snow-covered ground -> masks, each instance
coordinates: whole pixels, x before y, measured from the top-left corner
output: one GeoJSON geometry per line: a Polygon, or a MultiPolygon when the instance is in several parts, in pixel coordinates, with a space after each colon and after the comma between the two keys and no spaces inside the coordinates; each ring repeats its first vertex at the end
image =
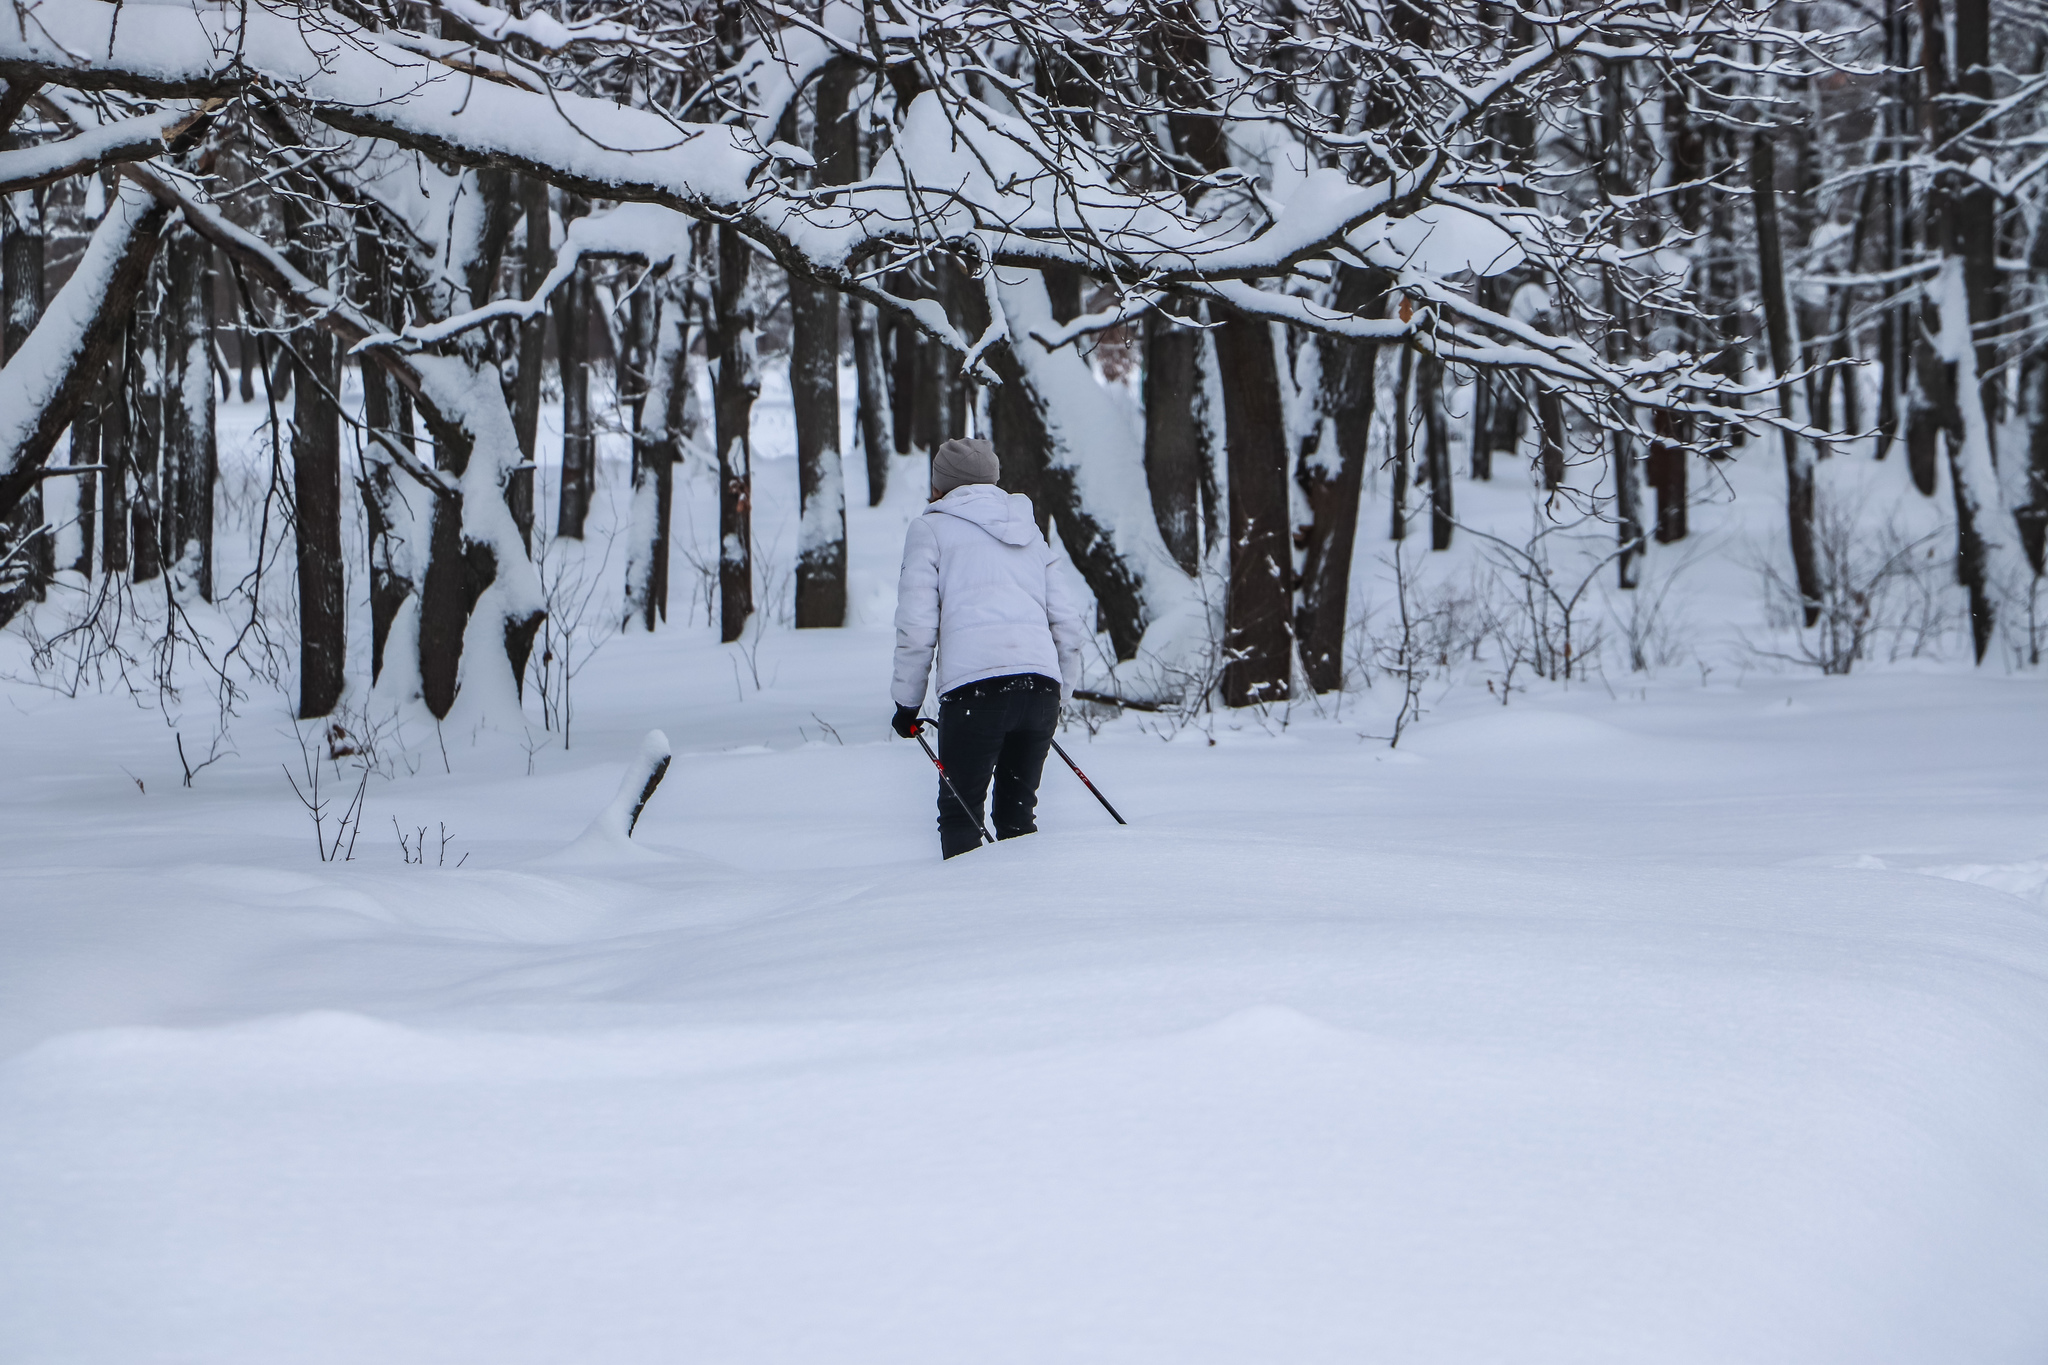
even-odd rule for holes
{"type": "MultiPolygon", "coordinates": [[[[1287,714],[1070,727],[1068,746],[1132,822],[1116,828],[1063,768],[1048,769],[1039,836],[938,863],[930,765],[886,732],[890,579],[915,477],[879,509],[853,512],[855,627],[797,634],[770,621],[745,649],[716,645],[680,563],[672,629],[608,639],[576,678],[573,748],[493,722],[385,733],[352,861],[322,862],[282,767],[306,779],[284,696],[252,696],[221,760],[185,787],[166,716],[119,695],[0,690],[0,1360],[19,1365],[580,1363],[1545,1362],[1713,1363],[2037,1362],[2048,1355],[2048,708],[2041,677],[1913,661],[1828,680],[1720,655],[1495,700],[1477,678],[1429,686],[1424,721],[1388,749],[1392,686],[1287,714]],[[630,848],[577,841],[652,728],[678,755],[630,848]],[[400,853],[426,830],[425,866],[400,853]]],[[[1731,550],[1700,570],[1690,637],[1760,629],[1750,573],[1731,550]]],[[[760,541],[793,553],[792,462],[762,461],[760,541]]],[[[1772,527],[1768,458],[1735,514],[1699,517],[1701,538],[1772,527]]],[[[211,707],[192,696],[179,733],[207,748],[211,707]]],[[[688,516],[707,509],[702,468],[685,467],[688,516]]],[[[345,758],[322,776],[347,801],[357,769],[345,758]]]]}

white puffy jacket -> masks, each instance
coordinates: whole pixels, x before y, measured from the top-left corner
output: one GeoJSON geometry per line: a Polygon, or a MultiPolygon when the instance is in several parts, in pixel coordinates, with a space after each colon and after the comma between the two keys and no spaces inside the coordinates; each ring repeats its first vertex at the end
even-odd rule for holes
{"type": "Polygon", "coordinates": [[[1063,697],[1079,682],[1084,629],[1080,605],[1063,582],[1052,551],[1036,526],[1030,499],[989,484],[968,484],[955,489],[931,505],[909,526],[899,584],[892,697],[899,706],[919,706],[924,699],[935,646],[937,651],[940,693],[984,678],[1031,672],[1062,682],[1063,697]]]}

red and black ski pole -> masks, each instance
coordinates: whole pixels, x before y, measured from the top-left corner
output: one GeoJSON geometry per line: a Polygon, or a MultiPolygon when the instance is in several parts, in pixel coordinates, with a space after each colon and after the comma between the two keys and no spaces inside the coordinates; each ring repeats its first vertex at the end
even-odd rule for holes
{"type": "Polygon", "coordinates": [[[1120,825],[1127,825],[1127,823],[1059,744],[1054,740],[1051,745],[1054,750],[1087,788],[1120,825]]]}
{"type": "Polygon", "coordinates": [[[929,725],[936,729],[938,722],[919,716],[915,737],[936,768],[947,791],[951,794],[962,810],[973,820],[983,844],[996,842],[989,834],[979,812],[975,810],[964,801],[938,757],[924,738],[922,732],[923,727],[929,725]]]}

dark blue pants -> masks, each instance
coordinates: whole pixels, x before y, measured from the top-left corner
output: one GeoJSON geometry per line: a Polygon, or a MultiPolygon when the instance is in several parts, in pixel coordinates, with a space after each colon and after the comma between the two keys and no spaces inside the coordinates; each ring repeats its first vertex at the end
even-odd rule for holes
{"type": "MultiPolygon", "coordinates": [[[[995,838],[1006,839],[1036,832],[1034,816],[1038,783],[1059,718],[1060,684],[1037,674],[1018,674],[982,680],[952,690],[940,697],[939,758],[961,799],[976,813],[982,809],[993,776],[994,788],[992,822],[995,838]]],[[[945,859],[972,850],[981,843],[976,821],[941,781],[938,799],[938,826],[945,859]]]]}

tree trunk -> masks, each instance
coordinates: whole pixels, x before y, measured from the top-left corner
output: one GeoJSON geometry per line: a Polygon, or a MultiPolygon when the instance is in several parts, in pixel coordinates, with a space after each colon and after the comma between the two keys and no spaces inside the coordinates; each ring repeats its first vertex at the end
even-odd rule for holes
{"type": "MultiPolygon", "coordinates": [[[[512,474],[507,490],[507,499],[524,544],[530,553],[534,513],[533,494],[539,420],[548,322],[547,312],[537,312],[519,323],[517,363],[511,406],[523,467],[512,474]]],[[[524,242],[521,254],[521,291],[529,299],[537,291],[553,265],[548,184],[529,176],[521,181],[521,197],[524,216],[524,242]]]]}
{"type": "Polygon", "coordinates": [[[1198,316],[1197,306],[1187,300],[1171,299],[1145,315],[1143,393],[1145,415],[1145,466],[1154,517],[1167,549],[1182,570],[1191,575],[1199,572],[1202,552],[1200,477],[1208,437],[1202,415],[1201,330],[1189,322],[1198,316]]]}
{"type": "Polygon", "coordinates": [[[165,322],[164,469],[175,477],[165,488],[165,552],[204,600],[213,601],[213,509],[217,467],[214,376],[212,368],[213,320],[209,270],[213,248],[188,228],[182,226],[172,233],[166,255],[168,284],[165,322]]]}
{"type": "MultiPolygon", "coordinates": [[[[1306,495],[1310,516],[1295,625],[1307,686],[1318,693],[1343,687],[1343,650],[1349,583],[1369,431],[1375,407],[1378,342],[1322,338],[1322,409],[1331,415],[1336,447],[1333,458],[1319,449],[1316,460],[1301,462],[1295,477],[1306,495]]],[[[1340,266],[1336,307],[1341,311],[1369,316],[1381,308],[1392,278],[1387,272],[1340,266]]]]}
{"type": "Polygon", "coordinates": [[[1403,346],[1397,369],[1391,428],[1392,482],[1389,538],[1397,543],[1405,540],[1407,533],[1407,505],[1412,465],[1412,399],[1414,368],[1414,351],[1403,346]]]}
{"type": "Polygon", "coordinates": [[[1685,445],[1686,421],[1668,411],[1660,410],[1652,418],[1657,438],[1652,444],[1647,464],[1648,479],[1655,493],[1655,538],[1658,543],[1675,543],[1688,535],[1688,469],[1685,445]]]}
{"type": "Polygon", "coordinates": [[[1442,551],[1450,548],[1455,520],[1450,447],[1443,398],[1444,373],[1441,363],[1432,355],[1424,354],[1417,365],[1417,386],[1422,412],[1426,467],[1430,490],[1432,550],[1442,551]]]}
{"type": "Polygon", "coordinates": [[[751,409],[760,389],[756,366],[755,316],[745,289],[753,251],[736,230],[725,226],[717,229],[718,270],[715,294],[716,331],[715,426],[720,495],[720,548],[719,571],[721,641],[737,641],[754,609],[751,555],[751,409]]]}
{"type": "MultiPolygon", "coordinates": [[[[1770,135],[1760,132],[1753,142],[1751,185],[1756,219],[1759,277],[1772,360],[1778,376],[1780,416],[1789,421],[1795,417],[1793,386],[1786,377],[1796,368],[1776,201],[1774,152],[1770,135]]],[[[1797,587],[1803,602],[1805,625],[1811,629],[1819,620],[1822,588],[1814,536],[1815,490],[1813,455],[1790,430],[1781,430],[1787,476],[1787,505],[1790,540],[1797,587]]]]}
{"type": "Polygon", "coordinates": [[[127,382],[128,337],[125,329],[116,339],[111,354],[101,369],[95,388],[96,404],[99,411],[100,459],[106,468],[101,479],[101,566],[108,575],[129,570],[129,481],[133,476],[127,382]]]}
{"type": "Polygon", "coordinates": [[[345,678],[345,581],[341,537],[339,413],[326,395],[339,387],[338,344],[325,332],[308,329],[295,335],[295,346],[304,368],[297,381],[292,445],[300,621],[300,718],[328,716],[341,696],[345,678]]]}
{"type": "MultiPolygon", "coordinates": [[[[799,542],[795,578],[794,624],[798,629],[839,627],[845,623],[847,580],[845,493],[840,442],[839,362],[840,302],[837,292],[793,272],[789,277],[791,328],[789,362],[800,484],[799,542]]],[[[848,107],[859,73],[850,61],[829,62],[817,83],[814,138],[815,182],[820,190],[857,179],[859,168],[858,137],[848,107]]],[[[792,142],[795,135],[793,104],[789,132],[792,142]]]]}
{"type": "Polygon", "coordinates": [[[1292,564],[1288,520],[1286,431],[1270,323],[1227,309],[1215,334],[1222,371],[1228,468],[1231,563],[1226,603],[1225,664],[1222,687],[1225,704],[1235,707],[1286,700],[1290,692],[1292,564]]]}
{"type": "MultiPolygon", "coordinates": [[[[93,573],[95,532],[97,525],[97,475],[92,472],[71,476],[77,480],[75,515],[79,538],[78,554],[68,568],[74,573],[89,579],[93,573]]],[[[101,427],[103,422],[101,385],[97,381],[72,425],[69,462],[75,466],[101,463],[101,427]]]]}
{"type": "Polygon", "coordinates": [[[145,298],[135,315],[131,330],[132,346],[127,367],[130,419],[130,465],[133,475],[131,498],[133,580],[138,583],[152,581],[164,570],[158,531],[160,494],[158,472],[162,433],[162,273],[160,268],[151,270],[145,298]]]}
{"type": "Polygon", "coordinates": [[[789,279],[791,324],[789,364],[799,472],[800,498],[799,542],[795,575],[795,624],[798,629],[843,626],[847,597],[845,500],[839,443],[839,300],[836,292],[793,273],[789,279]]]}
{"type": "MultiPolygon", "coordinates": [[[[372,684],[382,677],[391,628],[404,601],[415,592],[413,542],[415,517],[399,482],[399,470],[392,456],[378,440],[363,441],[360,489],[368,530],[372,684]]],[[[365,424],[410,452],[414,446],[410,407],[398,380],[379,364],[365,363],[361,368],[365,424]]],[[[358,267],[366,292],[365,311],[391,329],[399,323],[400,291],[374,224],[364,224],[357,229],[358,267]]]]}
{"type": "MultiPolygon", "coordinates": [[[[992,348],[986,359],[1001,382],[991,393],[991,417],[1005,491],[1030,496],[1042,528],[1056,524],[1061,545],[1097,601],[1097,629],[1108,635],[1117,660],[1135,658],[1150,621],[1182,604],[1175,589],[1188,581],[1173,564],[1150,519],[1122,519],[1117,514],[1142,505],[1146,495],[1141,440],[1126,416],[1105,394],[1083,358],[1070,347],[1050,351],[1030,336],[1054,324],[1050,303],[1039,274],[1019,272],[1015,284],[999,278],[997,289],[1014,342],[992,348]]],[[[967,335],[977,335],[989,324],[984,291],[966,283],[949,300],[967,335]]]]}
{"type": "MultiPolygon", "coordinates": [[[[45,240],[39,192],[25,190],[8,194],[0,205],[0,303],[4,303],[4,328],[0,328],[0,360],[12,358],[34,329],[43,312],[45,240]]],[[[0,622],[12,617],[24,602],[44,599],[54,566],[53,538],[44,531],[44,506],[40,482],[27,488],[0,527],[0,557],[8,561],[0,569],[0,622]]],[[[0,128],[0,147],[12,146],[15,140],[0,128]]]]}
{"type": "Polygon", "coordinates": [[[666,618],[674,467],[679,459],[689,381],[687,296],[678,288],[663,291],[655,305],[654,334],[647,395],[635,410],[633,532],[626,569],[626,626],[636,622],[650,634],[666,618]]]}
{"type": "Polygon", "coordinates": [[[563,434],[558,505],[557,536],[581,541],[594,489],[595,473],[595,444],[590,403],[590,311],[594,296],[587,265],[580,263],[554,296],[559,365],[563,394],[563,434]]]}
{"type": "Polygon", "coordinates": [[[869,507],[878,506],[885,496],[893,443],[886,430],[890,414],[880,335],[873,304],[852,300],[852,341],[857,379],[858,421],[867,473],[869,507]]]}
{"type": "MultiPolygon", "coordinates": [[[[900,455],[908,454],[914,447],[913,417],[922,349],[927,344],[908,319],[893,315],[888,324],[890,338],[888,376],[892,436],[895,452],[900,455]]],[[[892,288],[899,297],[910,297],[910,285],[899,275],[892,288]]]]}
{"type": "Polygon", "coordinates": [[[913,450],[929,458],[949,436],[949,387],[959,358],[946,347],[928,339],[921,339],[917,347],[911,408],[911,441],[913,450]]]}
{"type": "Polygon", "coordinates": [[[1958,528],[1957,576],[1969,595],[1975,658],[1981,664],[1995,635],[2003,597],[2019,588],[2029,572],[2020,551],[2021,527],[2008,521],[1996,463],[1995,430],[1998,405],[1988,365],[1996,363],[1997,338],[1978,336],[1977,327],[1997,317],[1995,242],[1997,198],[1980,177],[1965,170],[1975,153],[1968,138],[1989,134],[1984,105],[1991,95],[1988,0],[1957,0],[1953,28],[1955,47],[1953,69],[1948,62],[1938,0],[1922,0],[1922,71],[1933,119],[1930,148],[1940,164],[1929,185],[1926,216],[1928,239],[1942,248],[1942,271],[1928,292],[1930,323],[1922,330],[1948,377],[1948,400],[1956,421],[1947,446],[1958,528]]]}

